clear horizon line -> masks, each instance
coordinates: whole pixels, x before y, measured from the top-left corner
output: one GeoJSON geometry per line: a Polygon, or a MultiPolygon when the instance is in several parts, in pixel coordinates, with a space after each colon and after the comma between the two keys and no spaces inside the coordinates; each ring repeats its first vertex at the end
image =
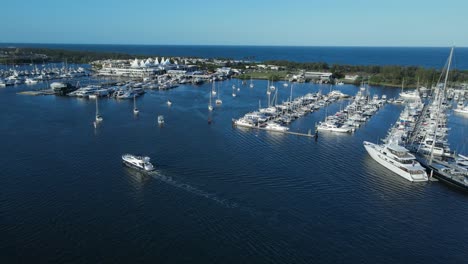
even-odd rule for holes
{"type": "MultiPolygon", "coordinates": [[[[0,42],[0,45],[16,44],[29,45],[27,44],[35,45],[33,44],[46,45],[99,45],[106,46],[104,45],[125,46],[212,46],[251,47],[337,47],[337,48],[341,47],[346,48],[346,47],[365,48],[448,48],[454,46],[417,46],[383,46],[375,45],[377,46],[363,45],[276,45],[254,44],[133,44],[111,43],[67,43],[37,42],[0,42]]],[[[463,46],[455,46],[453,47],[460,48],[468,48],[463,46]]]]}

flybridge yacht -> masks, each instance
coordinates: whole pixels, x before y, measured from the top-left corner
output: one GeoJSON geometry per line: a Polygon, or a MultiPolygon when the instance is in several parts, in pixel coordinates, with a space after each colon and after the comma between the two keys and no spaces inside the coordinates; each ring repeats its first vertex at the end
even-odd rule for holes
{"type": "Polygon", "coordinates": [[[424,168],[416,160],[415,156],[409,153],[407,149],[391,141],[388,143],[381,145],[379,145],[365,141],[363,143],[366,150],[371,157],[376,161],[388,169],[396,173],[402,177],[412,182],[428,181],[427,173],[426,173],[424,168]]]}
{"type": "Polygon", "coordinates": [[[150,158],[145,156],[138,156],[130,154],[126,154],[122,155],[122,160],[125,165],[138,169],[146,171],[150,171],[154,170],[154,166],[150,163],[150,158]]]}

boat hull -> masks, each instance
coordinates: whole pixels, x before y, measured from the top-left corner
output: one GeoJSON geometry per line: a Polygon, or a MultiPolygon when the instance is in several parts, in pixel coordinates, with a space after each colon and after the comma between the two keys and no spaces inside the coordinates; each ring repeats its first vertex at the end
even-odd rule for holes
{"type": "Polygon", "coordinates": [[[429,165],[427,159],[422,156],[418,155],[416,155],[417,159],[423,167],[425,167],[429,172],[430,174],[432,170],[433,175],[431,175],[435,178],[448,185],[468,192],[468,184],[466,185],[460,182],[455,180],[441,171],[436,167],[432,166],[434,165],[429,165]]]}
{"type": "Polygon", "coordinates": [[[123,159],[123,164],[127,166],[128,167],[142,171],[144,171],[148,172],[154,170],[154,167],[152,170],[148,170],[135,165],[131,163],[124,160],[123,159]]]}
{"type": "Polygon", "coordinates": [[[379,152],[375,147],[376,145],[372,143],[364,141],[364,146],[369,155],[376,161],[383,166],[407,180],[412,182],[416,182],[427,181],[427,175],[425,178],[422,174],[420,177],[415,177],[411,176],[411,174],[395,166],[389,162],[383,159],[383,158],[379,152]]]}

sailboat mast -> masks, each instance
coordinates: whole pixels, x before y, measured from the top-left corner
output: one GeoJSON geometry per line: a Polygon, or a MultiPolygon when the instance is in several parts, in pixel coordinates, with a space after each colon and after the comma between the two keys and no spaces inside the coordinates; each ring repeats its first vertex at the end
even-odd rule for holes
{"type": "Polygon", "coordinates": [[[99,114],[98,103],[98,97],[96,97],[96,116],[100,115],[99,114]]]}
{"type": "Polygon", "coordinates": [[[453,54],[453,48],[452,46],[450,53],[446,72],[444,82],[443,90],[438,92],[437,99],[438,99],[437,104],[436,123],[434,129],[434,136],[431,148],[429,164],[430,165],[432,164],[433,156],[433,150],[435,146],[436,138],[436,134],[438,126],[440,108],[442,103],[442,99],[444,98],[447,85],[448,77],[449,72],[453,54]]]}

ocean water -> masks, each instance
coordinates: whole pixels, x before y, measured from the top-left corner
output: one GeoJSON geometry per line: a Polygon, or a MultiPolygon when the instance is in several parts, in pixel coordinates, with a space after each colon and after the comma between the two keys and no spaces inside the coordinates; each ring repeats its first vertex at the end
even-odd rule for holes
{"type": "MultiPolygon", "coordinates": [[[[11,43],[0,43],[0,47],[6,47],[10,46],[21,47],[35,47],[93,51],[102,52],[115,52],[139,55],[158,56],[181,56],[211,58],[227,58],[241,60],[263,61],[270,60],[284,60],[300,62],[325,62],[330,64],[373,65],[387,65],[424,66],[422,67],[441,69],[445,64],[450,52],[450,47],[317,47],[273,46],[220,46],[200,45],[196,46],[184,45],[105,45],[83,44],[33,44],[11,43]]],[[[458,69],[468,69],[468,47],[455,48],[453,65],[451,66],[458,69]]]]}
{"type": "MultiPolygon", "coordinates": [[[[32,89],[25,86],[0,88],[0,133],[2,140],[0,155],[0,263],[97,263],[354,263],[464,263],[468,256],[466,220],[468,216],[467,195],[437,182],[411,183],[383,168],[368,156],[362,145],[363,140],[378,142],[397,118],[403,106],[388,104],[352,135],[345,135],[321,133],[317,142],[310,138],[231,127],[231,120],[257,108],[260,100],[263,106],[266,102],[266,81],[254,81],[255,87],[242,86],[236,98],[231,97],[231,86],[238,83],[237,79],[220,83],[220,96],[224,103],[209,114],[207,108],[211,83],[198,86],[184,85],[169,91],[150,91],[136,100],[141,112],[136,118],[132,113],[133,101],[106,99],[98,100],[104,122],[96,129],[92,126],[96,103],[92,100],[63,97],[17,95],[18,91],[32,89]],[[123,153],[137,153],[150,156],[157,169],[154,173],[145,174],[123,166],[120,159],[123,153]],[[155,123],[159,113],[165,116],[166,124],[161,128],[155,123]],[[170,108],[164,103],[169,99],[174,103],[170,108]]],[[[326,116],[347,105],[347,101],[340,101],[295,121],[291,126],[292,131],[306,132],[326,116]]],[[[449,139],[453,149],[466,153],[468,119],[453,114],[448,121],[452,129],[449,139]]],[[[321,90],[328,93],[330,85],[299,84],[294,87],[294,96],[321,90]]],[[[371,87],[370,92],[395,97],[398,89],[371,87]]],[[[337,88],[353,96],[359,87],[344,85],[337,88]]],[[[286,100],[290,91],[279,84],[279,101],[286,100]]]]}

